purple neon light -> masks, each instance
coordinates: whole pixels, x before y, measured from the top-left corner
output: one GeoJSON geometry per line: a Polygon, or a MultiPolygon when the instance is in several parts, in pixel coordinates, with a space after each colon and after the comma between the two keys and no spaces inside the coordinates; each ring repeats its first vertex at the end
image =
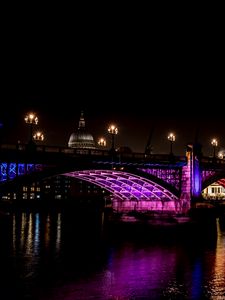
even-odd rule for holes
{"type": "Polygon", "coordinates": [[[192,190],[193,196],[198,197],[202,194],[201,193],[202,188],[201,183],[202,181],[200,168],[198,159],[196,158],[195,157],[193,168],[193,181],[192,190]]]}
{"type": "Polygon", "coordinates": [[[215,175],[217,173],[213,170],[203,170],[202,173],[202,181],[205,182],[203,181],[207,180],[211,177],[215,175]]]}
{"type": "Polygon", "coordinates": [[[124,200],[129,200],[133,199],[140,200],[151,200],[162,201],[162,199],[169,201],[171,200],[173,201],[178,199],[176,196],[166,189],[162,187],[158,184],[148,179],[143,178],[139,176],[124,172],[120,171],[110,170],[85,170],[81,171],[75,171],[63,174],[62,175],[73,177],[85,180],[106,189],[111,192],[117,197],[124,200]]]}
{"type": "Polygon", "coordinates": [[[179,190],[180,184],[180,169],[176,168],[177,169],[169,169],[153,168],[139,168],[141,171],[154,176],[161,179],[175,187],[178,191],[179,190]]]}

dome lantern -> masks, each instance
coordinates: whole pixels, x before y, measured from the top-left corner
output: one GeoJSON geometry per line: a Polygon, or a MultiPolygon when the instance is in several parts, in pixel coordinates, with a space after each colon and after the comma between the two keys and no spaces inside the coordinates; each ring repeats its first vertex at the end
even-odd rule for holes
{"type": "Polygon", "coordinates": [[[89,133],[88,133],[86,129],[83,111],[82,111],[80,116],[78,128],[77,132],[72,133],[70,136],[68,144],[68,147],[73,148],[93,149],[95,149],[95,142],[93,136],[89,133]]]}

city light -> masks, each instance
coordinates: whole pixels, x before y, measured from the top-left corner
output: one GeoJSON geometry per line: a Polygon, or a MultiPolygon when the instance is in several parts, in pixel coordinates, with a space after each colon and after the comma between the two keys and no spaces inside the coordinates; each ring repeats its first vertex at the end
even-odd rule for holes
{"type": "Polygon", "coordinates": [[[35,132],[35,134],[33,135],[33,139],[36,141],[43,141],[44,139],[44,134],[40,131],[39,131],[35,132]]]}
{"type": "Polygon", "coordinates": [[[115,148],[115,135],[119,134],[118,133],[118,128],[114,125],[110,125],[108,129],[108,131],[111,135],[112,140],[110,141],[112,142],[111,145],[111,150],[114,150],[115,148]]]}
{"type": "Polygon", "coordinates": [[[174,142],[176,138],[174,134],[172,133],[171,132],[168,136],[168,140],[170,141],[170,154],[173,154],[172,148],[173,142],[174,142]]]}
{"type": "Polygon", "coordinates": [[[218,157],[221,159],[225,159],[225,150],[220,150],[218,153],[218,157]]]}
{"type": "Polygon", "coordinates": [[[33,126],[38,124],[38,116],[37,118],[36,114],[32,113],[28,113],[25,117],[24,119],[26,123],[30,126],[30,141],[28,142],[32,143],[33,139],[33,126]]]}
{"type": "Polygon", "coordinates": [[[103,138],[99,138],[98,143],[99,146],[104,147],[106,146],[106,140],[103,138]]]}
{"type": "Polygon", "coordinates": [[[211,144],[213,147],[213,156],[215,159],[216,153],[216,147],[218,146],[218,142],[216,138],[214,138],[211,140],[211,144]]]}
{"type": "Polygon", "coordinates": [[[31,124],[36,124],[37,126],[38,122],[38,118],[34,113],[30,113],[26,115],[24,119],[26,123],[31,124]]]}

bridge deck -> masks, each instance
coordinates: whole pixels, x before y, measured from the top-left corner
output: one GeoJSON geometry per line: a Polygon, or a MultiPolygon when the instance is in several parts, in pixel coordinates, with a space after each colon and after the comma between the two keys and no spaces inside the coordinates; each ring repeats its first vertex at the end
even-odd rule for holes
{"type": "Polygon", "coordinates": [[[134,165],[141,164],[149,165],[149,166],[158,164],[159,166],[164,165],[175,165],[180,166],[186,164],[187,161],[186,156],[175,156],[167,154],[157,154],[147,155],[144,153],[126,153],[118,151],[113,152],[109,150],[97,149],[67,148],[69,147],[57,147],[42,145],[34,145],[30,147],[26,144],[19,144],[15,145],[11,144],[4,144],[0,146],[0,161],[15,162],[15,161],[26,162],[34,162],[43,163],[64,161],[77,158],[88,159],[93,161],[105,163],[107,162],[111,162],[119,164],[127,164],[129,163],[134,165]]]}

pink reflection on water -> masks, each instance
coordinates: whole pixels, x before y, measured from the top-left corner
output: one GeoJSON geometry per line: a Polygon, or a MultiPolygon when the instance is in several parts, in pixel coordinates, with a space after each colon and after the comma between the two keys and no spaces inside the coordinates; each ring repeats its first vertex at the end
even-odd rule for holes
{"type": "Polygon", "coordinates": [[[87,299],[156,299],[160,292],[164,288],[174,272],[174,267],[176,259],[176,255],[175,252],[170,252],[157,248],[149,249],[151,248],[136,249],[134,246],[128,245],[119,251],[112,251],[109,257],[108,263],[103,270],[93,276],[88,276],[70,285],[65,286],[58,291],[57,292],[57,299],[62,299],[67,300],[78,299],[80,300],[87,299]],[[148,297],[152,294],[152,298],[148,297]]]}

